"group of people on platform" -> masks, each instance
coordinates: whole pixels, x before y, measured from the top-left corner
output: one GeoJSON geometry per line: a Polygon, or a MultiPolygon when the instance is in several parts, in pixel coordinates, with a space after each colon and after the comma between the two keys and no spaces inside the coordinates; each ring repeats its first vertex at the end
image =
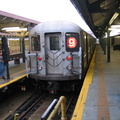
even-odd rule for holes
{"type": "Polygon", "coordinates": [[[3,60],[2,51],[2,44],[0,44],[0,79],[6,79],[5,76],[6,67],[3,60]]]}

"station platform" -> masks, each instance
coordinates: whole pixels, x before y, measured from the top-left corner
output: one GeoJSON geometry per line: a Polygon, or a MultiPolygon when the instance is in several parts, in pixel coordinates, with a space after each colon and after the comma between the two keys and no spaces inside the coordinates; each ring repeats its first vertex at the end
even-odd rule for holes
{"type": "Polygon", "coordinates": [[[104,53],[101,48],[100,45],[98,45],[92,59],[90,66],[83,84],[83,86],[76,105],[74,112],[72,116],[72,120],[120,120],[120,51],[113,51],[112,46],[111,49],[111,58],[110,62],[107,62],[107,55],[104,55],[104,53]]]}
{"type": "Polygon", "coordinates": [[[9,65],[10,79],[4,79],[6,80],[0,79],[0,89],[5,87],[6,86],[18,81],[19,80],[25,77],[26,77],[25,63],[22,63],[22,62],[19,64],[14,64],[14,61],[10,61],[9,64],[9,65]]]}

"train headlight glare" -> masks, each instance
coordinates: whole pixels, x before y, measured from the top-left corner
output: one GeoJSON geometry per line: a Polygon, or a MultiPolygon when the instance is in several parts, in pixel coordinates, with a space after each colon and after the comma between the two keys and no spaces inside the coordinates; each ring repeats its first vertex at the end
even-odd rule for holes
{"type": "Polygon", "coordinates": [[[42,70],[42,68],[43,67],[39,66],[39,70],[42,70]]]}
{"type": "Polygon", "coordinates": [[[67,68],[68,70],[72,70],[72,65],[68,65],[67,68]]]}

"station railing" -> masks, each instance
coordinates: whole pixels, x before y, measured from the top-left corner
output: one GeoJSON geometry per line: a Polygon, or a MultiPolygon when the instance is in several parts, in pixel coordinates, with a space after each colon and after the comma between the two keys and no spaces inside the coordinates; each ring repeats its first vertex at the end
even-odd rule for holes
{"type": "Polygon", "coordinates": [[[60,100],[54,99],[53,101],[48,108],[41,117],[41,120],[57,120],[55,119],[59,116],[56,115],[59,110],[60,107],[61,109],[61,114],[62,112],[61,116],[61,120],[67,120],[66,111],[66,98],[63,96],[62,96],[58,99],[60,100]]]}

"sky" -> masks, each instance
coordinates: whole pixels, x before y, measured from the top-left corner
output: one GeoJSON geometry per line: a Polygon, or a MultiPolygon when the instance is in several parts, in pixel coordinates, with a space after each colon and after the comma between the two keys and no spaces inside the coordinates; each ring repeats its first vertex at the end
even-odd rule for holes
{"type": "Polygon", "coordinates": [[[74,7],[70,1],[71,0],[1,0],[0,3],[1,3],[0,8],[0,10],[11,13],[28,18],[42,22],[46,21],[57,20],[65,20],[73,22],[80,26],[82,29],[89,33],[91,33],[91,31],[88,26],[84,21],[80,15],[74,7]]]}

